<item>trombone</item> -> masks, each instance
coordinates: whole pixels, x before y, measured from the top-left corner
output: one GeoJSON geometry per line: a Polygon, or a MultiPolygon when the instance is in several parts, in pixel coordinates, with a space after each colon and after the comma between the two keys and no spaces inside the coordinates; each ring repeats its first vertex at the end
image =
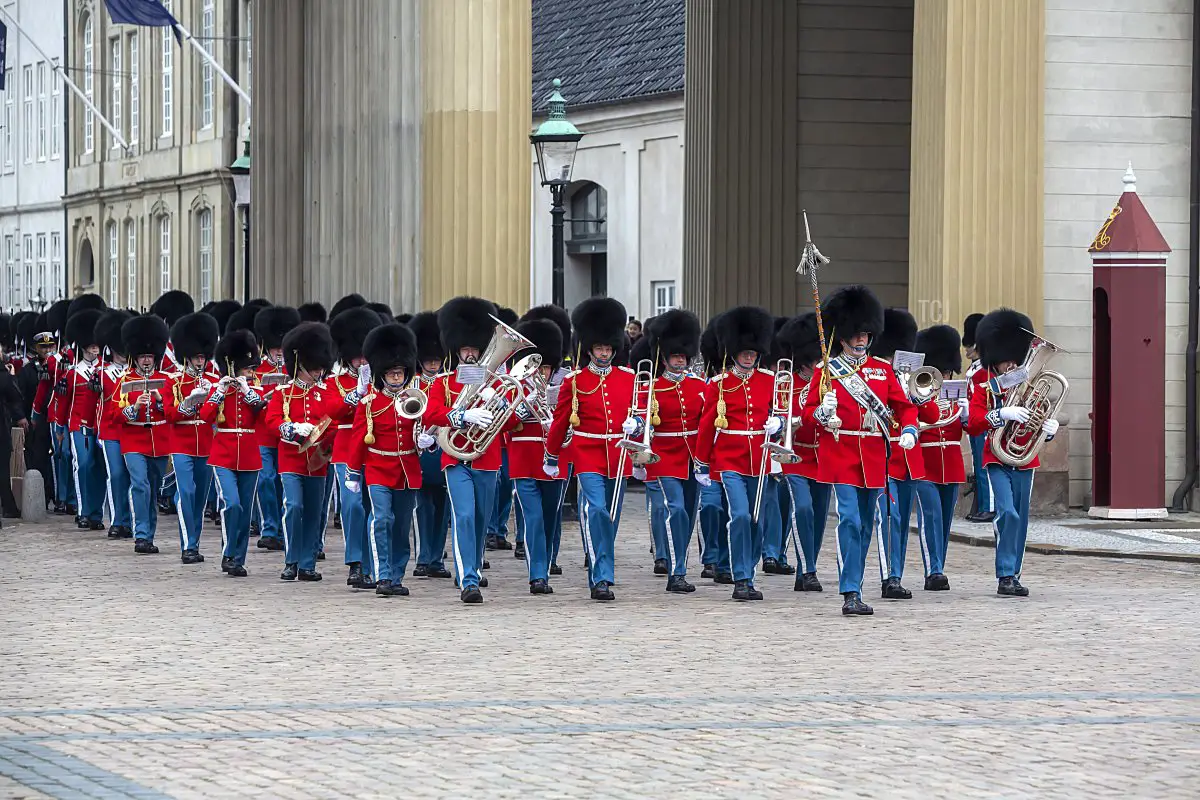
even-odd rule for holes
{"type": "Polygon", "coordinates": [[[624,435],[617,445],[620,452],[616,476],[616,483],[609,511],[610,520],[616,521],[621,495],[621,485],[626,458],[630,458],[635,466],[645,466],[657,462],[660,457],[653,453],[650,442],[652,433],[649,411],[652,403],[654,378],[652,362],[648,359],[643,359],[638,363],[635,375],[629,415],[635,418],[641,416],[645,421],[643,438],[639,440],[624,435]],[[639,404],[640,395],[645,395],[644,403],[639,404]]]}
{"type": "Polygon", "coordinates": [[[769,451],[771,458],[781,464],[795,464],[801,459],[795,454],[793,446],[794,429],[800,423],[794,414],[795,378],[793,371],[793,362],[789,359],[783,358],[778,361],[774,380],[772,414],[785,420],[783,428],[783,438],[781,443],[767,442],[764,447],[769,451]]]}

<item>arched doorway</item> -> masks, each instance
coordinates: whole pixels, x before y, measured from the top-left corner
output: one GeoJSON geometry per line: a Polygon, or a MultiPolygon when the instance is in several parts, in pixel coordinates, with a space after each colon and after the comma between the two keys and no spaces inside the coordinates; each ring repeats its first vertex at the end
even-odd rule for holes
{"type": "Polygon", "coordinates": [[[567,258],[564,288],[567,306],[572,307],[587,297],[608,295],[607,264],[607,192],[601,185],[590,181],[579,181],[570,186],[567,200],[568,220],[566,248],[567,258]]]}
{"type": "Polygon", "coordinates": [[[78,261],[79,266],[77,276],[77,288],[94,287],[95,283],[95,270],[92,246],[90,240],[86,238],[81,243],[78,261]]]}

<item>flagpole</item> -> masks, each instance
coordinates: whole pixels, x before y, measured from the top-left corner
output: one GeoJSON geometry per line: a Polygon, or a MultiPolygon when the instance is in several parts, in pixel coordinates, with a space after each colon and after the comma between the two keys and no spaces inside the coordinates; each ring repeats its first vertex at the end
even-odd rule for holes
{"type": "Polygon", "coordinates": [[[17,29],[43,58],[52,65],[54,72],[58,73],[64,82],[96,116],[125,152],[129,150],[129,146],[120,133],[100,110],[72,80],[66,73],[62,65],[54,61],[2,6],[0,8],[0,14],[4,15],[11,25],[17,29]]]}
{"type": "Polygon", "coordinates": [[[178,31],[214,69],[233,90],[243,99],[247,106],[251,106],[251,98],[240,86],[220,65],[211,54],[192,35],[182,24],[175,20],[174,26],[178,31]]]}

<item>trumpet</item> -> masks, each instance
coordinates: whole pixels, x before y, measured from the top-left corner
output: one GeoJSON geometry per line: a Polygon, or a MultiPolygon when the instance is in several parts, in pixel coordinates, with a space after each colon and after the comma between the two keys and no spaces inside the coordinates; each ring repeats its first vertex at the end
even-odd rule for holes
{"type": "Polygon", "coordinates": [[[641,440],[622,437],[617,446],[627,453],[633,464],[640,467],[655,463],[661,458],[651,450],[652,426],[650,416],[653,394],[653,383],[654,379],[651,360],[645,359],[638,363],[635,373],[633,395],[629,415],[633,417],[640,417],[645,420],[644,433],[641,440]],[[639,403],[639,398],[644,395],[645,399],[644,403],[639,403]]]}
{"type": "Polygon", "coordinates": [[[790,359],[782,358],[777,363],[773,392],[772,414],[785,419],[782,441],[778,443],[766,441],[765,447],[772,459],[781,464],[796,464],[800,459],[794,452],[793,443],[794,430],[798,422],[794,414],[795,386],[795,377],[793,371],[793,363],[790,359]]]}
{"type": "Polygon", "coordinates": [[[396,412],[400,417],[408,420],[419,419],[423,416],[428,400],[427,395],[416,387],[409,385],[394,400],[396,412]]]}

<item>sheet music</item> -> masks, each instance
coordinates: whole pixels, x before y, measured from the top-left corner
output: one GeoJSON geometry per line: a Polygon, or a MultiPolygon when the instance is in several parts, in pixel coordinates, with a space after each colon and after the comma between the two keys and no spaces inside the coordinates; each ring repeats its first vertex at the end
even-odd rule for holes
{"type": "Polygon", "coordinates": [[[1028,370],[1024,367],[1019,367],[997,378],[997,384],[1003,391],[1025,382],[1028,378],[1028,370]]]}
{"type": "Polygon", "coordinates": [[[459,382],[464,386],[479,386],[483,384],[485,379],[485,372],[482,367],[475,365],[460,364],[457,368],[456,372],[456,376],[459,382]]]}
{"type": "Polygon", "coordinates": [[[956,401],[966,396],[968,381],[964,380],[947,380],[942,383],[939,397],[943,400],[952,401],[956,401]]]}
{"type": "Polygon", "coordinates": [[[553,386],[549,386],[546,391],[546,397],[548,405],[553,408],[557,405],[561,387],[561,385],[555,385],[553,386]]]}
{"type": "Polygon", "coordinates": [[[910,373],[923,366],[924,358],[924,354],[909,351],[897,350],[894,355],[893,361],[894,369],[898,373],[910,373]]]}

